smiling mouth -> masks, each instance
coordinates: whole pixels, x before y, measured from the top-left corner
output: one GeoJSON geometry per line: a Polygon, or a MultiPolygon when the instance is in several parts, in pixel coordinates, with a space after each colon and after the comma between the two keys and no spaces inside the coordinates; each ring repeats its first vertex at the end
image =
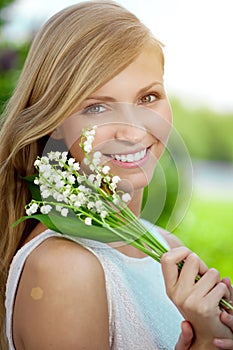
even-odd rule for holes
{"type": "Polygon", "coordinates": [[[138,162],[144,158],[145,158],[148,149],[146,148],[142,150],[134,153],[126,154],[114,154],[110,155],[112,159],[125,163],[133,163],[138,162]]]}

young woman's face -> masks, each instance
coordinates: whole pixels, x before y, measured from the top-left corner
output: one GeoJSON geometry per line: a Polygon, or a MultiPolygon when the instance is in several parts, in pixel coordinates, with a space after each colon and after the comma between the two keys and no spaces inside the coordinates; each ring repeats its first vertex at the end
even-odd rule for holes
{"type": "Polygon", "coordinates": [[[166,94],[163,83],[163,67],[158,52],[153,48],[146,48],[136,60],[121,72],[86,99],[83,104],[76,113],[66,120],[62,126],[62,133],[73,157],[81,163],[84,155],[79,145],[82,128],[96,125],[96,135],[93,144],[93,150],[98,150],[103,154],[102,162],[109,165],[112,173],[130,182],[135,190],[145,187],[151,179],[157,161],[162,153],[171,127],[172,117],[170,106],[166,94]]]}

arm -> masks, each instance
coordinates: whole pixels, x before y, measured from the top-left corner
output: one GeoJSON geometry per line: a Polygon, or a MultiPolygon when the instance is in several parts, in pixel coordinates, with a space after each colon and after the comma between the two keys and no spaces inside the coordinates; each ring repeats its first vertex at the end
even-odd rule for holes
{"type": "MultiPolygon", "coordinates": [[[[233,315],[225,312],[220,313],[220,319],[222,323],[226,325],[230,329],[232,333],[230,338],[214,338],[213,343],[216,347],[227,350],[233,350],[233,342],[232,338],[233,330],[233,315]]],[[[194,337],[194,331],[191,325],[188,321],[184,321],[181,326],[181,333],[176,346],[175,350],[187,350],[191,349],[192,341],[194,337]]],[[[158,230],[163,237],[167,242],[170,248],[174,248],[184,246],[177,237],[171,234],[165,230],[159,227],[157,227],[158,230]]],[[[233,291],[230,280],[226,278],[221,281],[225,283],[230,292],[230,300],[233,300],[233,291]]]]}
{"type": "MultiPolygon", "coordinates": [[[[218,347],[219,348],[224,349],[233,350],[233,341],[232,339],[216,338],[214,340],[214,345],[218,347]]],[[[230,328],[233,333],[233,313],[232,311],[229,313],[225,311],[223,311],[220,315],[220,319],[222,323],[223,323],[230,328]]],[[[230,281],[228,278],[224,278],[221,282],[225,283],[229,290],[231,295],[230,300],[233,301],[233,289],[230,281]]]]}
{"type": "Polygon", "coordinates": [[[214,337],[232,339],[232,333],[228,327],[224,326],[220,319],[221,311],[218,305],[221,298],[224,297],[229,298],[230,294],[226,284],[220,281],[218,272],[214,269],[207,269],[206,265],[193,253],[184,247],[175,248],[163,255],[161,262],[163,271],[167,294],[177,307],[186,320],[190,321],[195,331],[195,341],[190,349],[216,349],[213,343],[214,337]],[[177,268],[177,263],[185,259],[185,263],[180,273],[177,268]],[[195,278],[198,273],[203,277],[195,284],[195,278]]]}
{"type": "Polygon", "coordinates": [[[36,250],[32,252],[26,263],[20,282],[15,305],[14,316],[14,339],[16,343],[16,348],[20,350],[54,349],[58,350],[69,349],[109,350],[108,319],[107,299],[106,295],[104,273],[98,259],[90,252],[76,243],[61,238],[50,238],[41,244],[36,250]],[[36,288],[40,288],[41,292],[39,296],[32,292],[36,288]],[[22,342],[25,347],[20,347],[22,342]]]}

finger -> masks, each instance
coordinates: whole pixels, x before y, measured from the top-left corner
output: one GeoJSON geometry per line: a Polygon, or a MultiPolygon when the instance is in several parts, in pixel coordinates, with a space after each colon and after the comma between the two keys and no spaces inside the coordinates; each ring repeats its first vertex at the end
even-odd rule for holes
{"type": "MultiPolygon", "coordinates": [[[[230,293],[230,298],[229,296],[228,303],[229,301],[232,305],[233,301],[233,288],[231,284],[231,280],[228,278],[224,278],[223,277],[222,282],[226,284],[227,288],[228,288],[230,293]]],[[[229,314],[230,312],[233,316],[233,311],[229,311],[229,314]]]]}
{"type": "MultiPolygon", "coordinates": [[[[220,282],[220,276],[219,272],[215,269],[211,268],[202,276],[196,284],[194,288],[196,294],[198,298],[202,298],[209,294],[214,287],[220,282]]],[[[227,288],[226,285],[222,283],[222,289],[224,285],[224,293],[227,293],[228,295],[230,294],[226,292],[227,288]]]]}
{"type": "Polygon", "coordinates": [[[208,293],[206,297],[202,299],[202,304],[201,306],[204,312],[208,315],[209,313],[213,313],[213,307],[220,315],[220,310],[219,303],[221,299],[221,298],[225,297],[226,299],[228,298],[228,294],[229,292],[225,284],[220,282],[208,293]]]}
{"type": "Polygon", "coordinates": [[[175,350],[186,350],[190,349],[191,344],[194,336],[193,330],[191,324],[187,321],[183,321],[181,324],[181,333],[179,337],[178,341],[176,345],[175,350]]]}
{"type": "Polygon", "coordinates": [[[222,279],[222,282],[226,284],[229,290],[232,290],[232,287],[230,279],[227,277],[226,277],[222,279]]]}
{"type": "Polygon", "coordinates": [[[176,285],[179,274],[177,264],[186,258],[190,254],[190,250],[188,248],[184,247],[177,247],[179,248],[174,248],[172,249],[168,252],[164,254],[163,255],[161,259],[161,264],[165,282],[166,287],[168,287],[168,283],[170,287],[174,287],[176,285]]]}
{"type": "Polygon", "coordinates": [[[225,339],[215,338],[213,341],[214,346],[216,346],[218,348],[228,350],[233,350],[233,340],[229,339],[225,339]]]}
{"type": "Polygon", "coordinates": [[[222,311],[224,312],[221,312],[220,316],[220,320],[227,326],[231,329],[232,333],[233,331],[233,315],[228,314],[226,311],[222,311]]]}
{"type": "Polygon", "coordinates": [[[208,269],[206,265],[204,263],[195,253],[191,252],[187,257],[183,266],[180,272],[180,274],[179,278],[184,280],[186,284],[187,285],[191,286],[195,284],[197,275],[200,274],[204,275],[208,269]]]}

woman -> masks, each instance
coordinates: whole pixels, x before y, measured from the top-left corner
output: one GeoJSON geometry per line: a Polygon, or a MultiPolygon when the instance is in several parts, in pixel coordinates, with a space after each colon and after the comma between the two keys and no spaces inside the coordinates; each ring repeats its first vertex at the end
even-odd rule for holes
{"type": "MultiPolygon", "coordinates": [[[[169,300],[164,292],[162,274],[159,265],[131,246],[120,245],[115,248],[97,243],[90,243],[80,240],[74,242],[46,229],[43,225],[30,221],[13,228],[12,224],[23,215],[30,196],[22,177],[34,173],[34,162],[37,156],[42,154],[49,137],[64,140],[72,156],[82,163],[83,156],[79,143],[82,129],[86,126],[97,125],[96,135],[93,147],[101,151],[112,172],[122,177],[132,186],[133,197],[128,207],[139,217],[143,189],[151,178],[157,159],[161,156],[171,124],[171,112],[163,84],[163,56],[161,45],[135,16],[113,2],[84,2],[63,10],[48,21],[37,35],[31,48],[16,89],[7,107],[1,134],[0,169],[1,223],[1,314],[2,348],[7,349],[3,326],[5,321],[4,300],[5,287],[8,275],[6,298],[7,335],[10,349],[116,349],[174,349],[183,317],[169,300]],[[140,118],[142,109],[146,120],[145,126],[140,118]],[[106,118],[110,112],[114,119],[106,118]]],[[[184,247],[177,247],[166,254],[162,261],[163,271],[167,292],[185,318],[192,322],[196,338],[191,346],[192,330],[187,323],[183,324],[183,331],[175,349],[214,349],[213,337],[226,338],[228,343],[232,342],[232,325],[227,326],[220,322],[221,313],[217,302],[224,296],[230,299],[230,287],[221,282],[217,273],[208,269],[200,259],[184,247]],[[176,267],[176,262],[186,259],[185,267],[179,276],[176,267]],[[195,277],[198,272],[204,275],[196,285],[188,276],[195,277]],[[208,322],[209,327],[204,333],[203,326],[208,322]],[[200,310],[199,305],[206,305],[205,311],[200,310]],[[189,303],[195,300],[194,307],[189,303]]],[[[170,247],[178,246],[169,235],[153,228],[154,234],[170,247]]],[[[223,348],[233,349],[228,345],[224,339],[223,348]]]]}

